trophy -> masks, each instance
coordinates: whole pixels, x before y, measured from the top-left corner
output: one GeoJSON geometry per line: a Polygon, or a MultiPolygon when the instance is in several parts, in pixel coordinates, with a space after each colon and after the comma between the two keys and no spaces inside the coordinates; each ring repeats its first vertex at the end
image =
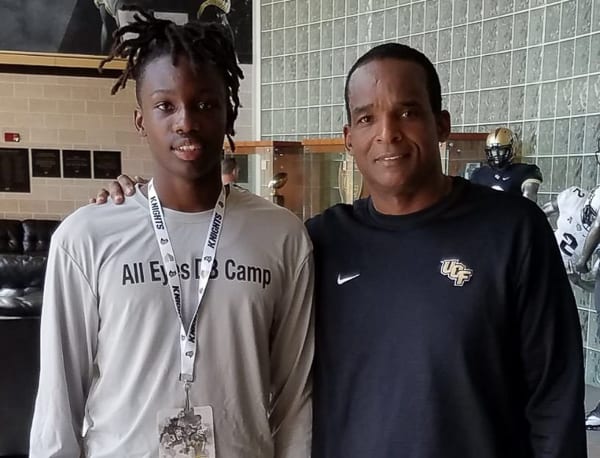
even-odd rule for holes
{"type": "Polygon", "coordinates": [[[267,186],[271,189],[271,196],[272,202],[280,206],[284,206],[284,196],[279,194],[278,195],[278,190],[282,188],[287,182],[288,178],[288,174],[285,172],[280,172],[275,174],[269,182],[267,186]]]}
{"type": "Polygon", "coordinates": [[[339,164],[338,171],[338,187],[340,198],[342,203],[352,203],[356,200],[361,198],[363,193],[363,181],[362,176],[356,167],[353,156],[346,153],[339,164]]]}

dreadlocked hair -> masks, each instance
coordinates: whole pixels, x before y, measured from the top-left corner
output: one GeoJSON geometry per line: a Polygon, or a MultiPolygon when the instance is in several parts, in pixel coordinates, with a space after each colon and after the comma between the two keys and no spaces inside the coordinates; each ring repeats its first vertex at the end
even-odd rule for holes
{"type": "Polygon", "coordinates": [[[244,77],[238,62],[233,43],[227,30],[221,24],[202,22],[189,22],[181,26],[170,21],[156,18],[150,13],[135,6],[130,6],[125,9],[134,11],[133,21],[115,31],[113,35],[114,41],[109,55],[101,61],[99,68],[100,72],[105,64],[117,58],[122,58],[126,60],[125,68],[111,89],[111,95],[126,87],[127,80],[132,79],[137,82],[136,95],[139,101],[139,83],[143,77],[147,64],[156,58],[169,53],[174,67],[182,54],[190,60],[195,74],[201,63],[213,64],[222,76],[225,83],[227,99],[227,118],[226,135],[232,151],[236,149],[232,137],[234,133],[234,122],[237,118],[240,105],[239,94],[240,80],[244,77]],[[128,34],[132,34],[132,38],[123,38],[128,34]]]}

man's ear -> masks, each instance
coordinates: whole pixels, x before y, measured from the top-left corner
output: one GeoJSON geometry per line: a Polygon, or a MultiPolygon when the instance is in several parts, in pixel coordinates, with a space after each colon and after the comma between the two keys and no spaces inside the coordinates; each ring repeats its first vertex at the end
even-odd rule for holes
{"type": "Polygon", "coordinates": [[[345,147],[349,154],[353,155],[352,144],[352,139],[350,126],[349,124],[345,124],[343,128],[344,141],[345,147]]]}
{"type": "Polygon", "coordinates": [[[140,107],[136,107],[135,111],[134,112],[134,124],[138,132],[142,137],[146,137],[146,132],[144,126],[143,117],[142,112],[140,107]]]}
{"type": "Polygon", "coordinates": [[[448,138],[451,128],[451,121],[450,114],[447,110],[443,110],[438,114],[436,116],[437,132],[438,138],[438,142],[445,142],[448,138]]]}

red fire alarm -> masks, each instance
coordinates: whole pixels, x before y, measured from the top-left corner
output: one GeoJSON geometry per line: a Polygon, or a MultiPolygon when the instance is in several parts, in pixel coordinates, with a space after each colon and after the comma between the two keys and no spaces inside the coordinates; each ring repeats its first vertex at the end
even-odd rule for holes
{"type": "Polygon", "coordinates": [[[19,133],[13,132],[5,132],[4,135],[4,141],[7,142],[20,142],[21,138],[19,133]]]}

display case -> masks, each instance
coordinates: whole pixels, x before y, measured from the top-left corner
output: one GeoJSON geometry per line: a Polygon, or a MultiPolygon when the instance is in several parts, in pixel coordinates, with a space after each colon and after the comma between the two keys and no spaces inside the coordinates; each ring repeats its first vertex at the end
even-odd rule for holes
{"type": "Polygon", "coordinates": [[[356,166],[353,156],[346,151],[343,138],[320,138],[316,139],[305,139],[302,143],[304,150],[305,161],[304,166],[307,179],[304,196],[306,216],[312,216],[337,203],[351,203],[356,199],[367,194],[363,184],[362,177],[356,166]]]}
{"type": "Polygon", "coordinates": [[[485,144],[488,133],[451,133],[447,141],[440,144],[440,152],[445,173],[452,176],[461,176],[468,179],[472,171],[486,162],[485,149],[485,144]]]}
{"type": "Polygon", "coordinates": [[[236,149],[232,152],[227,142],[225,144],[225,154],[232,154],[237,160],[240,170],[240,177],[247,181],[238,181],[239,185],[254,193],[270,200],[289,209],[302,219],[306,219],[306,212],[304,198],[305,184],[303,148],[301,142],[281,141],[235,141],[236,149]]]}
{"type": "MultiPolygon", "coordinates": [[[[369,194],[353,156],[346,151],[343,138],[309,138],[302,141],[244,141],[236,142],[236,149],[233,153],[225,142],[225,154],[234,154],[241,170],[239,185],[256,194],[288,208],[303,221],[337,203],[350,203],[369,194]]],[[[445,174],[465,176],[465,173],[485,162],[485,145],[486,133],[452,133],[447,141],[439,145],[445,174]]]]}

